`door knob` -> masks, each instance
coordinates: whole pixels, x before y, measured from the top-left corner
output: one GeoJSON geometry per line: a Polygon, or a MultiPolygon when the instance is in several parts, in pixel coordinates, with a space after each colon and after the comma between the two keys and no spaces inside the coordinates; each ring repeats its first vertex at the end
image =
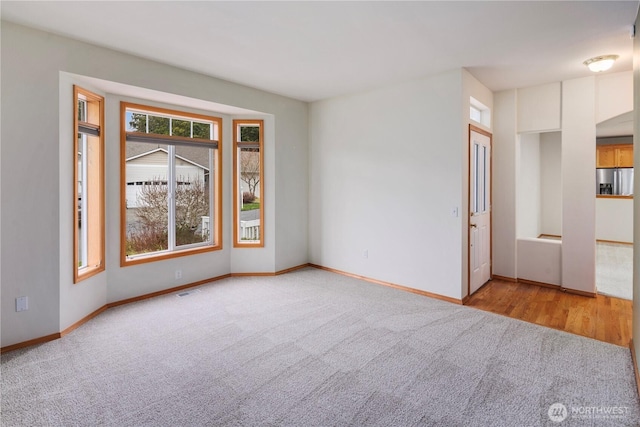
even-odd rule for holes
{"type": "Polygon", "coordinates": [[[475,228],[477,228],[477,225],[475,224],[470,224],[470,227],[475,228]]]}

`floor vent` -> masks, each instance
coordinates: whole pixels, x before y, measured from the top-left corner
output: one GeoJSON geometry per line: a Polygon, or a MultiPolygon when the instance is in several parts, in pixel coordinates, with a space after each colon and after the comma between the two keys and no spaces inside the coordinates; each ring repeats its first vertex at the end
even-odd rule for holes
{"type": "Polygon", "coordinates": [[[180,297],[185,297],[196,293],[200,293],[201,292],[200,289],[192,289],[194,290],[190,290],[178,293],[177,296],[180,297]]]}

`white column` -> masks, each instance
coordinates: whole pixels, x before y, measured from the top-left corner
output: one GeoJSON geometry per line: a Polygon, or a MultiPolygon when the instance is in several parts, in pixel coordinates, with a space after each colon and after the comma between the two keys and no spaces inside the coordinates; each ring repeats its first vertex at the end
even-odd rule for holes
{"type": "Polygon", "coordinates": [[[595,293],[595,197],[594,193],[595,171],[595,140],[596,136],[595,115],[595,76],[563,82],[562,99],[562,191],[563,200],[562,213],[562,285],[566,288],[589,293],[595,293]]]}
{"type": "Polygon", "coordinates": [[[516,149],[517,142],[516,117],[516,90],[511,90],[496,93],[494,97],[494,121],[492,187],[492,207],[493,223],[492,228],[493,250],[493,274],[511,278],[517,278],[516,267],[516,149]]]}

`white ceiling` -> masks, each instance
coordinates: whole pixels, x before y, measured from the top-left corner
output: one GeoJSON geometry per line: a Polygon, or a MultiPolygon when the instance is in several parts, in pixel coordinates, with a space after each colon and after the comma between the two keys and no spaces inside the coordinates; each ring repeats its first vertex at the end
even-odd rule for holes
{"type": "Polygon", "coordinates": [[[464,67],[493,91],[527,86],[590,75],[582,61],[597,55],[616,54],[621,55],[611,72],[631,70],[632,66],[632,44],[630,30],[637,13],[639,1],[617,1],[483,2],[214,2],[210,1],[130,2],[0,2],[2,19],[41,29],[305,101],[319,100],[464,67]]]}
{"type": "Polygon", "coordinates": [[[596,129],[596,137],[630,136],[634,134],[633,128],[634,120],[634,116],[633,111],[630,111],[597,124],[596,129]]]}

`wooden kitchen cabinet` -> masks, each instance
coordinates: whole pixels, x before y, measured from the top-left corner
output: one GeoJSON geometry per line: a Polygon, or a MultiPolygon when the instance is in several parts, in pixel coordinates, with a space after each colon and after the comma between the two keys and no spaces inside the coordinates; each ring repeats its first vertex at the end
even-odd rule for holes
{"type": "Polygon", "coordinates": [[[611,168],[616,167],[616,145],[604,145],[602,146],[597,146],[596,157],[596,168],[611,168]]]}
{"type": "Polygon", "coordinates": [[[600,145],[596,147],[596,168],[602,168],[629,167],[633,167],[633,144],[624,144],[622,145],[600,145]]]}
{"type": "Polygon", "coordinates": [[[633,160],[634,162],[633,155],[633,144],[623,145],[619,146],[618,151],[618,167],[634,167],[633,160]]]}

